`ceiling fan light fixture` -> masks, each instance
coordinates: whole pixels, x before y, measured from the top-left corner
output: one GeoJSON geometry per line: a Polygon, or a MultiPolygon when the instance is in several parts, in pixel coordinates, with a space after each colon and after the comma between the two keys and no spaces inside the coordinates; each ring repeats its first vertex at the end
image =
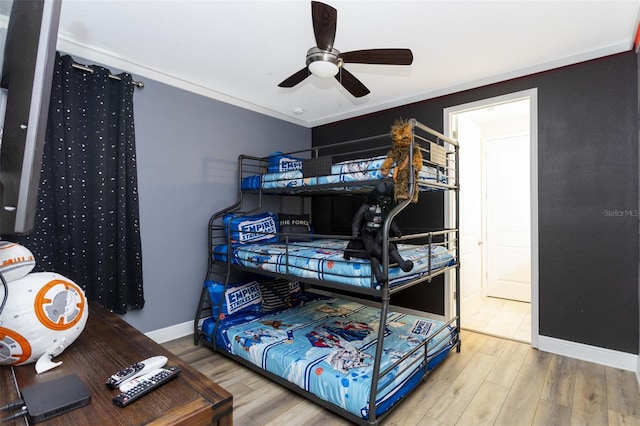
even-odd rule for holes
{"type": "Polygon", "coordinates": [[[307,54],[306,64],[310,72],[320,78],[330,78],[335,76],[339,71],[341,64],[341,59],[337,50],[332,48],[330,51],[324,50],[315,47],[310,49],[307,54]]]}
{"type": "Polygon", "coordinates": [[[318,60],[317,61],[311,62],[308,66],[310,72],[316,76],[322,78],[329,78],[333,77],[338,73],[339,69],[337,65],[331,62],[327,62],[318,60]]]}

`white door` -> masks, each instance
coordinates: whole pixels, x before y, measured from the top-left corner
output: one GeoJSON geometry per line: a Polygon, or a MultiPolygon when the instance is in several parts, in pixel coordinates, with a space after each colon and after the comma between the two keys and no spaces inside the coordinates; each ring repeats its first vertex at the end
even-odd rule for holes
{"type": "MultiPolygon", "coordinates": [[[[538,288],[539,284],[538,263],[538,245],[537,130],[537,89],[527,90],[447,108],[443,111],[444,133],[460,140],[460,171],[468,171],[469,167],[475,167],[475,146],[468,149],[473,143],[480,145],[487,139],[499,139],[511,135],[529,134],[529,151],[520,155],[506,151],[492,154],[494,163],[505,164],[504,157],[510,157],[506,163],[513,169],[514,164],[508,162],[517,157],[526,163],[519,170],[528,170],[530,185],[521,192],[522,197],[528,197],[516,210],[521,211],[530,207],[528,213],[530,217],[528,265],[519,268],[520,272],[530,270],[528,281],[530,286],[525,299],[531,302],[531,343],[534,348],[539,348],[538,288]],[[474,141],[463,142],[459,125],[463,118],[471,121],[480,131],[481,136],[474,141]],[[495,112],[499,117],[499,122],[490,119],[495,112]],[[508,105],[510,112],[501,108],[508,105]]],[[[511,271],[509,265],[500,259],[493,263],[499,273],[489,273],[488,252],[506,251],[505,260],[510,256],[522,259],[523,249],[508,245],[509,240],[503,241],[493,238],[491,243],[487,242],[487,210],[484,198],[486,191],[486,177],[481,177],[486,163],[485,152],[482,148],[480,156],[482,165],[472,172],[477,174],[464,184],[461,175],[460,204],[460,291],[459,295],[463,326],[472,327],[473,304],[479,283],[482,283],[482,295],[487,293],[487,276],[499,277],[496,282],[513,281],[516,287],[524,283],[521,277],[516,280],[506,279],[522,275],[511,271]],[[477,204],[477,191],[474,187],[481,179],[483,188],[481,192],[483,207],[476,216],[483,216],[481,239],[477,240],[477,225],[472,216],[473,212],[462,209],[463,204],[468,210],[477,204]],[[482,261],[479,266],[477,261],[480,248],[482,261]],[[466,198],[470,193],[472,198],[466,198]]],[[[489,176],[490,182],[494,182],[492,198],[500,198],[504,188],[496,187],[495,183],[499,178],[494,174],[489,176]]],[[[509,222],[499,222],[495,220],[491,227],[500,229],[499,235],[505,238],[509,234],[503,225],[511,226],[509,222]]],[[[449,311],[453,313],[455,306],[454,293],[450,292],[449,311]]],[[[454,209],[450,207],[449,224],[455,223],[454,209]]],[[[478,311],[478,316],[473,319],[482,319],[482,312],[478,311]]],[[[450,288],[454,289],[452,280],[450,288]]]]}
{"type": "Polygon", "coordinates": [[[483,292],[482,280],[483,272],[482,239],[483,241],[482,213],[483,207],[481,169],[482,161],[481,130],[474,121],[464,114],[460,114],[455,125],[455,134],[461,147],[460,154],[461,164],[465,165],[459,169],[460,177],[460,269],[461,283],[465,283],[460,287],[461,314],[463,318],[467,318],[479,309],[483,292]]]}
{"type": "Polygon", "coordinates": [[[530,163],[530,154],[529,134],[516,136],[492,138],[483,140],[485,158],[485,215],[486,285],[486,295],[490,296],[527,302],[531,302],[531,272],[530,163]]]}

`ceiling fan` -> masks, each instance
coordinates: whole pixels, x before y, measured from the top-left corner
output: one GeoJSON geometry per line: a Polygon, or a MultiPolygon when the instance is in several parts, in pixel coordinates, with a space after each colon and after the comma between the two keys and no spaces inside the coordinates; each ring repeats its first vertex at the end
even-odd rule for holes
{"type": "Polygon", "coordinates": [[[337,17],[337,10],[329,5],[315,1],[311,1],[313,27],[317,46],[308,50],[306,57],[306,67],[295,73],[280,83],[278,86],[288,88],[293,87],[301,82],[311,74],[324,78],[335,77],[342,85],[348,91],[355,97],[362,97],[371,92],[352,74],[343,67],[345,63],[377,64],[386,65],[410,65],[414,59],[410,49],[375,49],[361,50],[342,53],[333,47],[335,37],[337,17]]]}

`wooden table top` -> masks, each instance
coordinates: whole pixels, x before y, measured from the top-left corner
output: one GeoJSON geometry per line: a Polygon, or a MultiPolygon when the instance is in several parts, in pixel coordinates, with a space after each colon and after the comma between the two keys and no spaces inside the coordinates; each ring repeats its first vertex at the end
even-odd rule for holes
{"type": "MultiPolygon", "coordinates": [[[[47,425],[111,424],[115,425],[164,424],[211,424],[232,425],[232,395],[214,382],[117,316],[95,302],[89,302],[89,316],[85,328],[79,337],[53,361],[63,361],[62,365],[41,374],[35,374],[35,363],[14,367],[0,366],[1,406],[17,399],[14,378],[20,388],[76,373],[92,394],[90,404],[46,421],[47,425]],[[116,406],[111,400],[120,391],[106,387],[105,382],[110,376],[124,367],[156,355],[162,355],[168,358],[167,366],[178,366],[181,370],[178,377],[123,408],[116,406]]],[[[12,411],[0,412],[0,418],[6,418],[12,411]]],[[[21,421],[7,424],[25,424],[21,421]]]]}

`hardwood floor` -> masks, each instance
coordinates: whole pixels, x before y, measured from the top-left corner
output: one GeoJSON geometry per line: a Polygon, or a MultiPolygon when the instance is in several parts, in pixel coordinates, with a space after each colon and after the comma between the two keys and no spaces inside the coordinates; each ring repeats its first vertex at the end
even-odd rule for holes
{"type": "MultiPolygon", "coordinates": [[[[526,344],[462,330],[462,352],[454,352],[426,378],[417,390],[412,393],[382,422],[382,426],[401,425],[502,425],[509,426],[532,425],[586,425],[603,426],[640,425],[640,394],[634,373],[538,351],[526,344]]],[[[349,425],[345,420],[202,345],[195,347],[190,336],[164,343],[165,347],[202,372],[234,395],[234,425],[239,426],[315,425],[320,426],[349,425]]]]}
{"type": "Polygon", "coordinates": [[[462,317],[462,328],[467,330],[518,341],[525,343],[531,343],[531,304],[523,302],[484,296],[480,300],[476,312],[470,312],[462,317]]]}

